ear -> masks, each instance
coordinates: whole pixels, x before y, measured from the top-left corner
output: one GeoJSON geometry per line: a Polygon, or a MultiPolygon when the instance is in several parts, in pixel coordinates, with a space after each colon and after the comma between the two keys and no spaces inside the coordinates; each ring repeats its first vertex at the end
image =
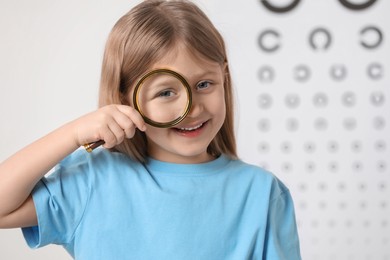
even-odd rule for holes
{"type": "Polygon", "coordinates": [[[228,65],[228,64],[227,60],[225,60],[222,65],[222,68],[225,73],[229,70],[228,65]]]}
{"type": "Polygon", "coordinates": [[[225,60],[225,61],[222,65],[222,71],[224,75],[224,84],[226,87],[227,82],[231,81],[230,80],[230,73],[229,66],[227,60],[225,60]]]}

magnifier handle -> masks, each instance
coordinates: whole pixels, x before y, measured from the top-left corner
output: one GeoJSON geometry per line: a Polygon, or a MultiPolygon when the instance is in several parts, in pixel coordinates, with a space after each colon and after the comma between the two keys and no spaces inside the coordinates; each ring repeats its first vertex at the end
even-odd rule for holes
{"type": "Polygon", "coordinates": [[[100,146],[104,144],[106,142],[103,140],[99,140],[99,141],[88,143],[83,145],[83,146],[88,153],[90,153],[95,149],[100,146]]]}

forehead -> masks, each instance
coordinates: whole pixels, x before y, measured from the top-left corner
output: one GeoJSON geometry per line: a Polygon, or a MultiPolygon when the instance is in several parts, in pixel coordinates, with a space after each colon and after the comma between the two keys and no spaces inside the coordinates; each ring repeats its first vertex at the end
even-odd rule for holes
{"type": "Polygon", "coordinates": [[[183,44],[178,44],[164,55],[161,59],[157,60],[153,65],[151,69],[163,68],[167,68],[176,71],[181,74],[187,77],[195,74],[208,73],[220,73],[221,71],[222,65],[205,57],[198,52],[193,50],[192,48],[189,48],[183,44]]]}

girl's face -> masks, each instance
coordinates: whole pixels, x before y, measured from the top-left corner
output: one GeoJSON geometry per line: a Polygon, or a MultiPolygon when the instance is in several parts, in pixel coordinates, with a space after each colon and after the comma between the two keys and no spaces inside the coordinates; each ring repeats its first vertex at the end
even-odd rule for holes
{"type": "Polygon", "coordinates": [[[220,129],[225,119],[226,112],[224,94],[224,68],[218,63],[206,60],[191,52],[183,45],[179,45],[175,50],[169,53],[162,59],[156,63],[151,69],[166,68],[176,71],[185,77],[191,87],[192,93],[192,107],[186,118],[176,126],[171,128],[158,128],[147,125],[146,135],[148,143],[148,152],[151,157],[158,160],[177,163],[197,163],[206,162],[212,160],[212,156],[207,153],[207,148],[220,129]]]}

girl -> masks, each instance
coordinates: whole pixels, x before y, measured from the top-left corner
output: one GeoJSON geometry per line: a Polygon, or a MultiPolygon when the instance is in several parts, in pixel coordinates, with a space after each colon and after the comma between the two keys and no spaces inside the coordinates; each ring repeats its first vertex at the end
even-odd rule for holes
{"type": "Polygon", "coordinates": [[[276,177],[260,168],[249,165],[237,159],[234,135],[232,89],[228,63],[223,39],[202,11],[191,2],[183,1],[147,0],[135,7],[117,22],[108,38],[103,61],[100,91],[100,108],[61,127],[18,152],[0,165],[0,228],[21,227],[25,238],[30,247],[36,248],[51,244],[60,244],[76,259],[286,259],[291,260],[300,259],[299,245],[292,200],[288,190],[276,177]],[[173,127],[159,128],[146,124],[142,116],[133,107],[132,99],[134,84],[145,72],[166,67],[184,76],[192,89],[192,107],[185,119],[173,127]],[[89,153],[77,147],[100,140],[104,141],[104,147],[89,153]],[[45,174],[56,165],[55,171],[46,178],[45,174]]]}

